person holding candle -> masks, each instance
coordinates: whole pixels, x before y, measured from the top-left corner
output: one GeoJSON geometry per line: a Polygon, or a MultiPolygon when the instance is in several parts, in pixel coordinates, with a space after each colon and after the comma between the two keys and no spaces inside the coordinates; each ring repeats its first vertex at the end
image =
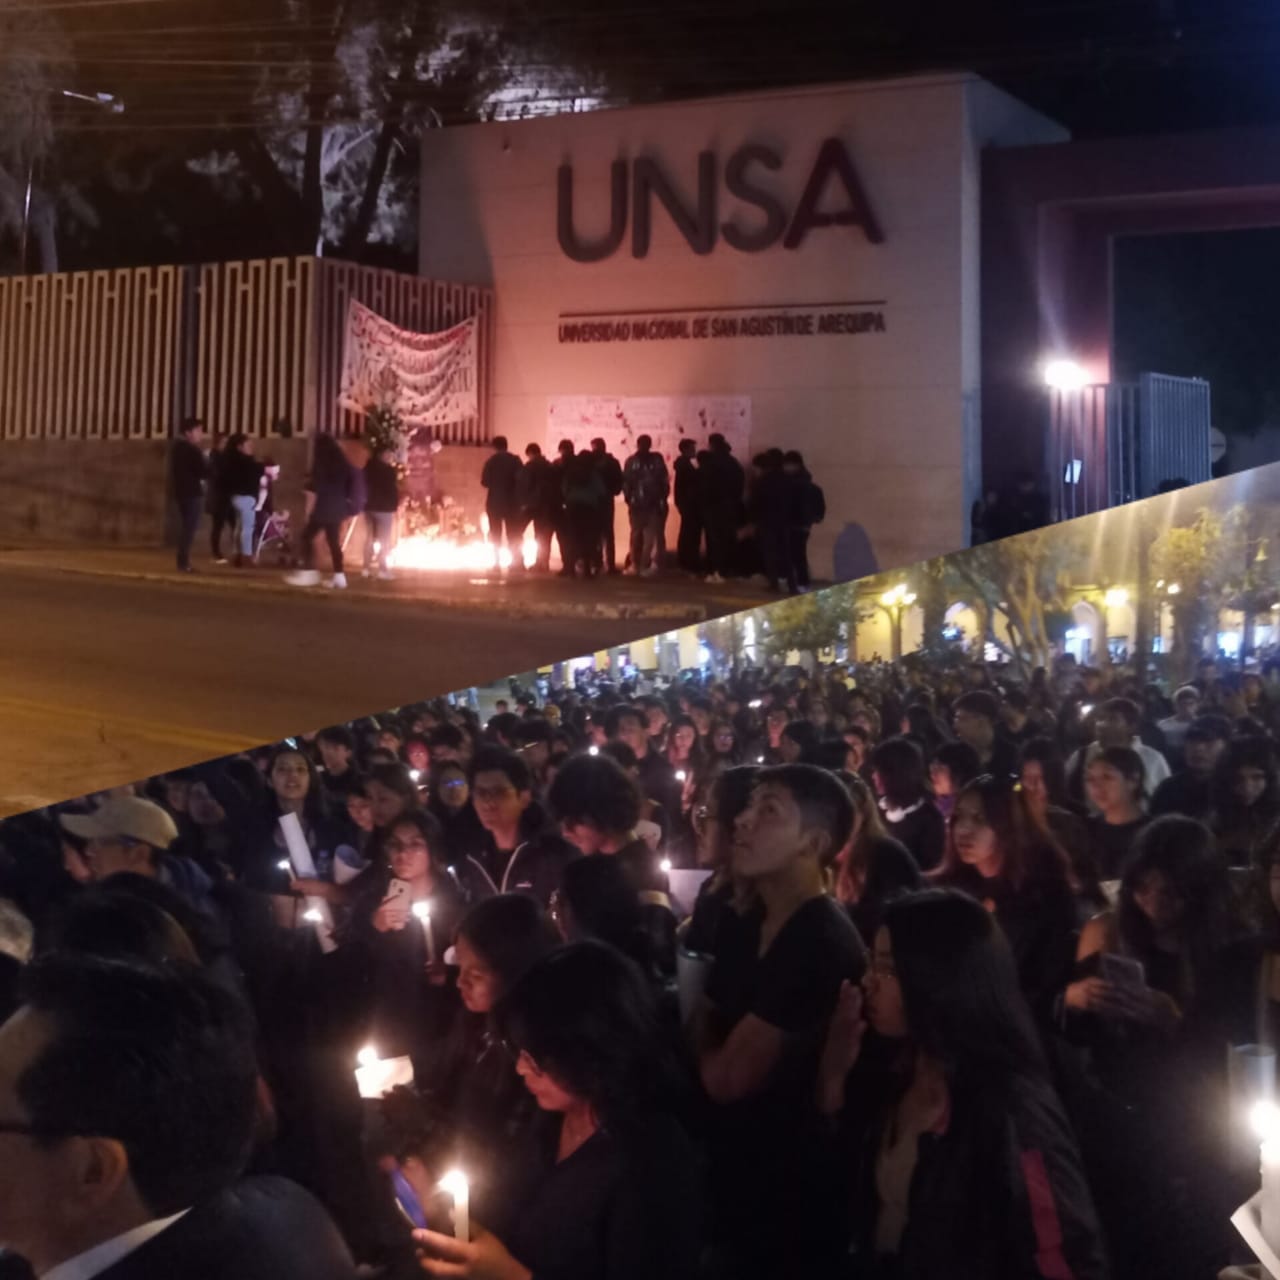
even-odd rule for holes
{"type": "Polygon", "coordinates": [[[384,1058],[406,1054],[413,1059],[415,1074],[429,1071],[457,1011],[457,998],[443,960],[443,943],[452,937],[464,908],[462,893],[443,861],[442,835],[436,820],[423,811],[396,819],[382,844],[387,866],[372,870],[353,910],[347,949],[355,952],[370,997],[369,1036],[384,1058]],[[423,920],[412,910],[417,903],[429,907],[431,938],[423,920]],[[391,891],[402,885],[408,887],[401,897],[391,891]]]}
{"type": "Polygon", "coordinates": [[[1102,1235],[1071,1127],[1053,1086],[1011,950],[994,917],[971,898],[952,889],[912,892],[887,905],[875,939],[871,967],[861,988],[846,981],[830,1021],[816,1081],[816,1101],[835,1133],[832,1172],[854,1209],[849,1221],[855,1275],[870,1280],[991,1280],[1022,1275],[1104,1280],[1108,1270],[1102,1235]]]}
{"type": "Polygon", "coordinates": [[[671,1113],[683,1095],[678,1070],[664,1058],[654,1002],[642,976],[624,956],[600,943],[582,942],[557,950],[537,963],[498,1006],[498,1025],[522,1081],[542,1112],[536,1148],[511,1223],[499,1237],[473,1215],[467,1243],[441,1231],[415,1231],[422,1269],[427,1275],[485,1280],[658,1280],[692,1280],[698,1273],[700,1234],[700,1169],[695,1146],[671,1113]]]}
{"type": "Polygon", "coordinates": [[[555,930],[531,897],[508,893],[488,899],[470,910],[459,925],[455,946],[461,1007],[432,1074],[419,1080],[417,1096],[398,1091],[384,1102],[389,1128],[404,1171],[425,1203],[445,1169],[454,1163],[468,1171],[476,1216],[500,1234],[512,1210],[512,1150],[524,1150],[535,1107],[493,1031],[494,1009],[530,968],[559,944],[555,930]]]}

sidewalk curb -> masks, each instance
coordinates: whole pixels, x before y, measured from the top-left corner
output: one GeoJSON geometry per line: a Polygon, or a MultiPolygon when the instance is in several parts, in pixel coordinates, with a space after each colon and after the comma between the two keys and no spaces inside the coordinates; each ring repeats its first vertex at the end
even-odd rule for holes
{"type": "Polygon", "coordinates": [[[335,592],[321,588],[299,588],[283,582],[280,577],[201,574],[194,580],[173,572],[94,568],[63,564],[44,565],[23,560],[10,560],[0,551],[0,568],[68,576],[143,582],[186,590],[206,589],[290,596],[302,594],[348,602],[368,600],[400,606],[426,606],[463,612],[497,612],[513,618],[575,618],[613,620],[630,619],[694,623],[757,606],[761,601],[742,598],[713,603],[663,603],[584,601],[538,602],[505,597],[460,599],[443,592],[409,595],[385,594],[359,589],[335,592]]]}

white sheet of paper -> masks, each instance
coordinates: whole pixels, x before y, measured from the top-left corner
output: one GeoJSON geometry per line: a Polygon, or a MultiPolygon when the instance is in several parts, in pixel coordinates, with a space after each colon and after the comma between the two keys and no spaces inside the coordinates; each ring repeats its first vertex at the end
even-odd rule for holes
{"type": "Polygon", "coordinates": [[[1280,1258],[1267,1243],[1261,1229],[1261,1190],[1232,1214],[1232,1223],[1263,1266],[1264,1272],[1273,1278],[1280,1278],[1280,1258]]]}
{"type": "MultiPolygon", "coordinates": [[[[316,879],[315,864],[297,815],[291,813],[280,816],[279,823],[295,874],[301,878],[316,879]]],[[[321,898],[307,897],[305,910],[317,912],[321,918],[314,925],[317,938],[323,953],[328,954],[336,950],[337,945],[333,937],[333,925],[332,916],[327,902],[321,898]]]]}

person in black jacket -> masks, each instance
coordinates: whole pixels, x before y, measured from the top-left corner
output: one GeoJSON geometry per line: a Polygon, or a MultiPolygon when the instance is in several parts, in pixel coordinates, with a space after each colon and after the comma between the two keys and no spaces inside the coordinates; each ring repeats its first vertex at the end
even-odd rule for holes
{"type": "Polygon", "coordinates": [[[919,869],[930,872],[941,863],[946,841],[946,823],[927,791],[925,756],[918,744],[910,738],[897,737],[879,744],[872,752],[871,761],[874,782],[880,797],[879,804],[888,833],[908,849],[919,869]]]}
{"type": "Polygon", "coordinates": [[[615,539],[615,499],[623,490],[623,469],[616,457],[609,453],[603,438],[596,438],[591,441],[591,457],[599,472],[604,490],[600,503],[598,516],[605,570],[610,574],[617,574],[615,539]]]}
{"type": "Polygon", "coordinates": [[[699,492],[699,474],[696,462],[697,447],[693,439],[680,440],[678,456],[674,463],[674,501],[680,521],[677,543],[677,563],[683,571],[690,574],[699,574],[701,567],[702,519],[699,492]]]}
{"type": "Polygon", "coordinates": [[[533,525],[537,549],[536,571],[543,573],[550,572],[551,543],[562,518],[562,506],[561,479],[555,467],[544,455],[538,443],[530,443],[525,450],[526,460],[520,476],[519,498],[524,518],[533,525]]]}
{"type": "Polygon", "coordinates": [[[1065,1110],[1057,1097],[1007,942],[990,914],[964,894],[929,889],[901,898],[886,908],[863,991],[846,982],[830,1024],[818,1076],[818,1106],[841,1123],[841,1148],[834,1166],[850,1183],[852,1253],[857,1275],[872,1280],[1003,1280],[1034,1275],[1104,1280],[1109,1270],[1096,1212],[1065,1110]]]}
{"type": "Polygon", "coordinates": [[[319,575],[315,568],[315,541],[320,532],[324,534],[332,560],[333,574],[328,586],[338,589],[346,589],[342,540],[342,526],[349,517],[356,514],[357,474],[338,441],[333,436],[321,435],[316,438],[312,472],[307,487],[314,494],[314,505],[301,536],[303,568],[286,579],[294,585],[309,586],[319,583],[319,575]]]}
{"type": "Polygon", "coordinates": [[[610,946],[583,941],[551,953],[532,968],[499,1007],[499,1028],[524,1082],[542,1112],[537,1155],[526,1175],[527,1191],[513,1198],[515,1210],[504,1239],[477,1227],[466,1244],[440,1231],[415,1232],[424,1272],[435,1276],[554,1277],[558,1280],[630,1280],[634,1277],[692,1280],[699,1273],[700,1167],[695,1148],[674,1114],[683,1100],[679,1073],[662,1050],[661,1025],[652,995],[637,967],[610,946]]]}
{"type": "Polygon", "coordinates": [[[237,569],[253,559],[253,538],[263,465],[253,457],[254,441],[243,433],[237,433],[230,438],[225,446],[222,474],[227,494],[237,522],[237,551],[233,561],[237,569]]]}
{"type": "Polygon", "coordinates": [[[737,557],[737,535],[742,519],[745,476],[742,466],[732,454],[731,447],[721,433],[712,433],[708,439],[708,449],[698,457],[699,502],[702,522],[706,535],[709,581],[721,582],[735,574],[737,557]]]}
{"type": "Polygon", "coordinates": [[[363,576],[370,576],[373,560],[377,560],[379,580],[390,580],[392,576],[388,568],[387,559],[394,538],[395,520],[400,498],[397,470],[385,447],[373,451],[364,468],[366,499],[366,538],[364,556],[363,576]]]}
{"type": "Polygon", "coordinates": [[[198,418],[187,418],[182,424],[170,458],[170,471],[172,491],[178,508],[179,524],[177,547],[177,567],[180,572],[193,572],[190,560],[190,553],[197,531],[203,507],[208,468],[205,456],[201,448],[205,424],[198,418]]]}
{"type": "Polygon", "coordinates": [[[770,590],[779,591],[784,581],[790,594],[796,594],[797,583],[787,550],[793,500],[792,486],[783,469],[783,451],[774,447],[754,458],[757,474],[751,498],[752,517],[763,568],[770,590]]]}
{"type": "Polygon", "coordinates": [[[497,557],[505,547],[512,557],[512,568],[518,571],[523,567],[521,544],[523,528],[518,489],[522,464],[519,458],[509,451],[507,439],[501,435],[493,439],[493,452],[486,461],[481,473],[481,484],[486,491],[486,512],[488,520],[488,536],[497,557]]]}
{"type": "Polygon", "coordinates": [[[791,489],[791,506],[787,534],[787,553],[790,577],[794,578],[797,590],[808,591],[811,581],[808,553],[808,544],[812,526],[825,518],[825,497],[805,465],[802,454],[794,449],[784,453],[783,470],[791,489]]]}
{"type": "Polygon", "coordinates": [[[0,1111],[4,1157],[0,1164],[0,1238],[41,1276],[67,1265],[67,1273],[116,1280],[165,1280],[178,1275],[206,1280],[351,1280],[355,1269],[341,1237],[320,1206],[298,1187],[278,1179],[238,1181],[249,1159],[259,1112],[259,1080],[252,1017],[246,1005],[197,969],[175,965],[163,968],[81,955],[47,956],[25,972],[19,1012],[0,1027],[0,1111]]]}
{"type": "Polygon", "coordinates": [[[226,466],[229,454],[228,441],[224,438],[215,436],[208,459],[208,473],[205,510],[210,517],[210,553],[215,564],[226,564],[222,543],[224,530],[233,523],[234,517],[226,476],[226,466]]]}

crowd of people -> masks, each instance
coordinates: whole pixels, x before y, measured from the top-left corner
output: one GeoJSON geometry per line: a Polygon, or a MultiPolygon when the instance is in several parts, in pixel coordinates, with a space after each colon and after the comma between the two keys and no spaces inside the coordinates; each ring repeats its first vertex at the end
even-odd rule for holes
{"type": "Polygon", "coordinates": [[[555,461],[548,460],[537,443],[527,445],[523,462],[511,452],[504,437],[497,437],[482,472],[489,535],[495,546],[509,551],[515,568],[523,567],[520,551],[526,530],[532,527],[537,546],[536,571],[550,572],[553,542],[558,546],[562,577],[625,573],[648,577],[667,567],[666,529],[672,501],[680,518],[674,564],[681,572],[715,583],[760,572],[773,590],[803,591],[810,587],[807,546],[812,526],[825,519],[825,499],[798,452],[770,449],[754,457],[749,477],[724,436],[713,432],[704,450],[692,439],[682,440],[670,470],[648,435],[638,435],[635,451],[622,462],[609,452],[604,438],[593,439],[589,450],[577,451],[572,441],[561,440],[555,461]],[[615,510],[617,497],[623,498],[629,518],[630,543],[621,562],[615,544],[615,510]]]}
{"type": "Polygon", "coordinates": [[[715,1280],[1168,1277],[1207,1280],[1234,1257],[1230,1214],[1257,1186],[1257,1149],[1244,1139],[1228,1061],[1241,1045],[1276,1045],[1280,1006],[1280,676],[1223,672],[1209,659],[1177,690],[1063,659],[1020,680],[1009,667],[918,658],[893,664],[736,670],[729,677],[616,683],[594,675],[563,691],[513,689],[484,723],[464,700],[419,704],[0,824],[0,1091],[0,1235],[5,1275],[69,1276],[430,1274],[504,1280],[715,1280]],[[362,1047],[412,1065],[412,1083],[362,1101],[354,1072],[362,1047]],[[471,1227],[464,1241],[437,1184],[454,1167],[469,1175],[471,1227]],[[396,1209],[417,1201],[425,1215],[413,1229],[396,1209]]]}

